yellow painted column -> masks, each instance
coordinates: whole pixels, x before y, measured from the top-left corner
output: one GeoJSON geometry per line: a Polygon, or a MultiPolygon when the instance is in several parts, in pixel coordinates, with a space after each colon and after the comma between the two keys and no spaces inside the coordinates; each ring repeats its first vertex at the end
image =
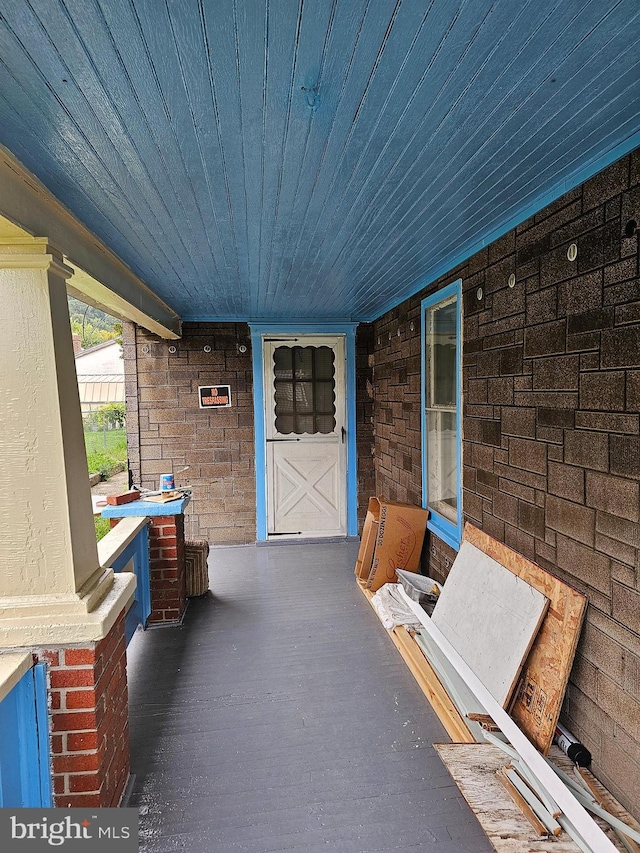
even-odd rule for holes
{"type": "Polygon", "coordinates": [[[0,296],[3,319],[0,350],[0,466],[5,504],[0,515],[0,648],[49,641],[55,635],[69,642],[99,639],[122,609],[123,586],[129,587],[125,598],[132,593],[131,575],[120,580],[115,591],[113,570],[100,568],[98,559],[65,283],[72,271],[64,265],[61,254],[42,238],[0,238],[0,296]],[[106,612],[119,606],[118,613],[106,612]]]}

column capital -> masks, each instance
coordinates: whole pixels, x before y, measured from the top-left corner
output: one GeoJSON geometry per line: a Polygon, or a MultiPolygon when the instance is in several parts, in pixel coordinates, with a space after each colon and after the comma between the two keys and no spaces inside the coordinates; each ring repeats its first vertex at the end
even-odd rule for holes
{"type": "Polygon", "coordinates": [[[0,237],[0,269],[20,269],[49,270],[67,279],[73,275],[74,270],[65,264],[62,253],[52,245],[46,237],[13,236],[9,237],[0,237]]]}

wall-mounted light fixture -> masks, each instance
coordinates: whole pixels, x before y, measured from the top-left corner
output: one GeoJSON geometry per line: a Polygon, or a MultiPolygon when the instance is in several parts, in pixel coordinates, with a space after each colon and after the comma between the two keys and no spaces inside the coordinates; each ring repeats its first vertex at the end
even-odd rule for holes
{"type": "Polygon", "coordinates": [[[170,345],[168,348],[168,352],[171,354],[175,354],[177,351],[177,347],[174,345],[170,345]]]}
{"type": "Polygon", "coordinates": [[[516,277],[514,273],[513,273],[509,276],[508,281],[508,287],[510,288],[514,288],[516,283],[516,277]]]}
{"type": "Polygon", "coordinates": [[[568,260],[572,262],[576,260],[578,253],[578,249],[577,244],[573,243],[568,247],[567,256],[568,260]]]}
{"type": "Polygon", "coordinates": [[[478,301],[481,301],[483,297],[483,289],[482,287],[478,287],[476,292],[476,296],[478,301]]]}

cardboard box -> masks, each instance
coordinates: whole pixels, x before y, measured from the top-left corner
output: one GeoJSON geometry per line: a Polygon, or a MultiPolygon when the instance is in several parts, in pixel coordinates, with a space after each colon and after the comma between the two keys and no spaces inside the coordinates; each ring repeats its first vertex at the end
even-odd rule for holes
{"type": "Polygon", "coordinates": [[[359,582],[365,584],[368,579],[372,564],[374,551],[377,538],[380,510],[380,503],[377,498],[370,498],[367,512],[364,523],[360,546],[356,562],[355,571],[356,576],[359,582]]]}
{"type": "Polygon", "coordinates": [[[369,504],[355,570],[360,583],[368,589],[375,591],[385,584],[397,581],[396,568],[417,573],[420,567],[420,559],[428,514],[427,510],[417,507],[376,498],[371,498],[369,504]]]}

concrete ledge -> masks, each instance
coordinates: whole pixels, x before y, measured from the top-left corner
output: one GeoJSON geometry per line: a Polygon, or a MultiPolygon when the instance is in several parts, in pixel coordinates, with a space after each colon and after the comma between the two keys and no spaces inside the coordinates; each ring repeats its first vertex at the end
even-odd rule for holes
{"type": "Polygon", "coordinates": [[[21,653],[12,653],[0,654],[0,701],[2,701],[21,679],[23,675],[33,667],[33,659],[30,653],[25,652],[21,653]]]}
{"type": "Polygon", "coordinates": [[[124,519],[107,533],[97,544],[99,562],[102,567],[111,567],[113,563],[133,540],[137,535],[139,531],[147,525],[149,519],[145,516],[141,517],[133,516],[124,519]]]}
{"type": "Polygon", "coordinates": [[[21,615],[18,608],[13,609],[6,607],[0,619],[0,649],[14,649],[34,647],[49,647],[58,645],[81,644],[89,642],[98,642],[106,636],[122,612],[128,610],[134,598],[136,586],[136,576],[128,572],[113,574],[113,585],[100,604],[90,612],[62,612],[54,615],[50,612],[37,613],[32,610],[21,615]]]}

